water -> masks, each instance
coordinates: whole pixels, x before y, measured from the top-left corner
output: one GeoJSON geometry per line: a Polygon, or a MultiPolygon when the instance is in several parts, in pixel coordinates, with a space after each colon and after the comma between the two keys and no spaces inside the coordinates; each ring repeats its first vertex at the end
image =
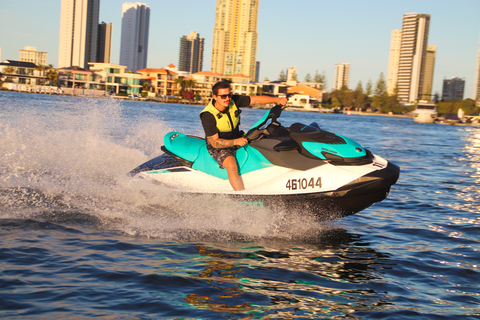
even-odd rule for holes
{"type": "MultiPolygon", "coordinates": [[[[350,217],[327,222],[293,212],[272,212],[265,208],[245,208],[240,205],[206,198],[183,198],[168,190],[140,181],[133,181],[124,174],[159,153],[164,133],[174,129],[185,133],[202,135],[198,114],[203,107],[0,92],[0,317],[12,319],[80,319],[84,318],[129,319],[480,319],[479,254],[480,127],[417,124],[406,118],[283,112],[281,123],[317,121],[322,128],[353,138],[371,151],[392,161],[401,167],[401,177],[386,200],[350,217]]],[[[251,125],[266,111],[245,109],[242,115],[242,128],[251,125]]]]}

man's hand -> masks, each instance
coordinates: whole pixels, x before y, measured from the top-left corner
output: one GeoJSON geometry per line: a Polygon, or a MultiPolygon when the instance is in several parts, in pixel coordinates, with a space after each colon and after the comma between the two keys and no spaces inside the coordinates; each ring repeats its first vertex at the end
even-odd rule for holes
{"type": "Polygon", "coordinates": [[[235,139],[234,140],[234,145],[242,146],[246,146],[244,145],[248,144],[248,140],[246,138],[242,137],[235,139]]]}
{"type": "Polygon", "coordinates": [[[279,104],[283,106],[285,106],[288,100],[286,99],[288,98],[282,97],[281,98],[277,98],[277,104],[279,104]]]}
{"type": "Polygon", "coordinates": [[[242,137],[235,139],[223,139],[219,138],[219,136],[217,132],[216,134],[212,136],[208,136],[207,139],[211,145],[215,148],[220,148],[218,149],[232,147],[236,145],[241,146],[248,144],[248,140],[246,138],[242,137]]]}

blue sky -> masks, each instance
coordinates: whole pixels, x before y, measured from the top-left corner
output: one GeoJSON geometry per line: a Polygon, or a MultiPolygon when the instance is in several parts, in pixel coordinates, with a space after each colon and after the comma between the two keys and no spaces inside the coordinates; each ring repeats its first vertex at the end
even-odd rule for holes
{"type": "MultiPolygon", "coordinates": [[[[401,28],[403,14],[413,12],[431,14],[429,44],[437,46],[434,80],[434,92],[441,94],[443,79],[457,76],[466,80],[465,99],[473,96],[474,79],[480,38],[480,0],[328,0],[260,0],[258,23],[258,41],[257,60],[261,62],[260,79],[276,80],[281,70],[293,66],[297,67],[299,81],[308,73],[314,75],[316,71],[326,74],[328,89],[332,86],[334,65],[343,62],[351,63],[350,87],[355,88],[360,80],[364,86],[370,79],[374,86],[381,72],[387,75],[391,30],[401,28]]],[[[150,6],[151,16],[148,61],[148,67],[155,68],[163,67],[171,63],[178,65],[179,42],[181,37],[195,30],[205,39],[204,70],[210,70],[211,48],[216,0],[146,0],[142,2],[150,6]]],[[[57,66],[61,0],[0,0],[0,37],[1,59],[18,60],[18,51],[26,45],[48,52],[48,63],[57,66]]],[[[100,21],[113,22],[112,63],[119,63],[121,23],[121,7],[125,0],[101,0],[100,21]]]]}

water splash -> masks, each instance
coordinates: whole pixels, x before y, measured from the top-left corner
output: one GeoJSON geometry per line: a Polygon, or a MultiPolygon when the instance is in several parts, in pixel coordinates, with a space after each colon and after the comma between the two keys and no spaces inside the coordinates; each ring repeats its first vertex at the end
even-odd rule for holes
{"type": "Polygon", "coordinates": [[[5,218],[35,218],[77,224],[83,220],[99,228],[137,236],[158,237],[175,237],[189,235],[211,235],[228,238],[235,233],[252,237],[290,237],[301,234],[308,234],[310,230],[319,228],[313,217],[263,208],[249,207],[235,201],[208,196],[185,196],[149,182],[127,177],[126,173],[148,159],[161,153],[160,149],[165,134],[173,129],[155,113],[134,112],[134,116],[125,116],[131,109],[142,107],[139,103],[135,104],[112,100],[65,97],[51,97],[47,99],[33,95],[29,105],[19,105],[16,100],[3,100],[2,110],[4,115],[0,120],[0,215],[5,218]]]}

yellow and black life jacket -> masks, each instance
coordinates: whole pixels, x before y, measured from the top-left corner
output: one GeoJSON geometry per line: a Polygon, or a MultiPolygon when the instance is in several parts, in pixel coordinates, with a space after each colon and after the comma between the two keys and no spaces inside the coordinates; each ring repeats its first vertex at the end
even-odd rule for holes
{"type": "Polygon", "coordinates": [[[234,134],[238,131],[238,127],[240,122],[240,116],[241,110],[237,107],[235,103],[232,98],[229,106],[228,111],[223,113],[214,107],[213,102],[213,98],[208,105],[204,108],[200,114],[207,112],[211,113],[214,117],[216,121],[216,126],[220,133],[219,135],[222,139],[225,134],[229,135],[230,133],[234,134]]]}

